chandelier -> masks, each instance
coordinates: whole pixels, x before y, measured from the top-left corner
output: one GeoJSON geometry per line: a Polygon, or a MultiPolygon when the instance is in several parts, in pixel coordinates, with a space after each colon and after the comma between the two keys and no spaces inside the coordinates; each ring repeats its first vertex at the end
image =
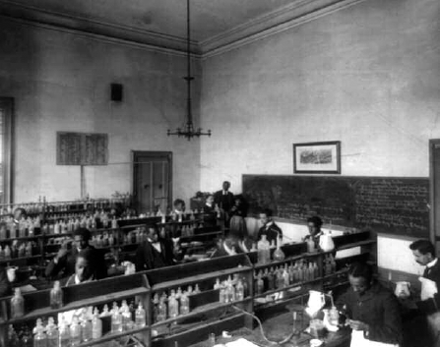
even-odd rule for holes
{"type": "Polygon", "coordinates": [[[191,74],[191,63],[190,40],[190,0],[187,0],[187,76],[183,78],[186,80],[187,86],[187,111],[186,122],[183,128],[177,128],[173,133],[169,128],[167,134],[168,136],[172,135],[176,135],[179,137],[183,137],[190,141],[194,137],[199,137],[203,135],[211,136],[211,130],[206,131],[208,132],[203,132],[201,128],[195,129],[192,118],[192,111],[191,88],[191,82],[195,79],[191,74]]]}

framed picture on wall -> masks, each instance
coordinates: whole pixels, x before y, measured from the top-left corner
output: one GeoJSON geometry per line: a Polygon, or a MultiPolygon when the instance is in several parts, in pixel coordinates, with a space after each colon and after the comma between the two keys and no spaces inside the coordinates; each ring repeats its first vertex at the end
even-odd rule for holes
{"type": "Polygon", "coordinates": [[[322,173],[329,174],[327,173],[341,174],[341,162],[340,155],[341,141],[331,141],[329,142],[321,142],[309,143],[293,144],[294,173],[313,173],[317,174],[322,173]]]}

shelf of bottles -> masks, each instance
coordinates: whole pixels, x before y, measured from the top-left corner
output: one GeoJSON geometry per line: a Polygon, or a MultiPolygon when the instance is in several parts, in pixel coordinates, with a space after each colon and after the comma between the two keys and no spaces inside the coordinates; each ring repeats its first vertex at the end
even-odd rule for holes
{"type": "Polygon", "coordinates": [[[254,265],[254,286],[255,290],[254,301],[256,308],[260,307],[269,306],[279,301],[283,301],[298,296],[307,291],[313,288],[322,288],[322,283],[325,278],[332,278],[337,271],[337,265],[332,252],[319,252],[308,249],[306,243],[293,244],[281,246],[283,240],[277,239],[276,246],[274,241],[271,246],[264,236],[258,243],[257,252],[249,256],[254,265]]]}
{"type": "Polygon", "coordinates": [[[223,258],[213,259],[206,262],[206,266],[209,266],[210,272],[206,273],[204,262],[192,263],[166,268],[161,271],[153,270],[147,271],[146,275],[150,282],[152,294],[151,300],[152,334],[153,342],[165,339],[171,339],[173,335],[189,331],[203,325],[214,323],[219,320],[219,316],[227,317],[238,313],[234,306],[252,312],[252,267],[246,255],[240,255],[223,258]]]}
{"type": "Polygon", "coordinates": [[[91,346],[97,345],[104,346],[123,346],[131,336],[138,336],[141,341],[149,341],[149,318],[146,314],[146,306],[150,300],[149,290],[146,279],[141,273],[120,278],[104,280],[101,285],[97,282],[92,282],[77,286],[62,288],[55,282],[54,289],[21,295],[20,289],[16,289],[14,296],[3,300],[2,305],[1,337],[0,345],[15,347],[35,346],[39,347],[54,346],[60,347],[91,346]]]}

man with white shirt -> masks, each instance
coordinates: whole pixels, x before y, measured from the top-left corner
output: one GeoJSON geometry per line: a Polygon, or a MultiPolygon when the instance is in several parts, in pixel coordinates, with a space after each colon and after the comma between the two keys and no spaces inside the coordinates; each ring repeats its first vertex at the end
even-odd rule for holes
{"type": "Polygon", "coordinates": [[[150,227],[147,232],[147,240],[141,244],[139,246],[136,252],[135,260],[136,266],[136,270],[139,271],[148,270],[167,266],[174,265],[174,257],[172,245],[168,243],[164,240],[159,239],[159,235],[155,227],[150,227]]]}
{"type": "Polygon", "coordinates": [[[263,225],[260,229],[258,233],[258,240],[260,240],[262,235],[266,235],[266,239],[271,243],[274,242],[276,245],[278,237],[282,237],[283,236],[282,231],[278,225],[276,225],[272,218],[273,212],[271,209],[265,209],[260,212],[259,216],[260,220],[263,225]]]}
{"type": "Polygon", "coordinates": [[[412,251],[416,262],[425,267],[423,275],[421,279],[422,285],[421,301],[416,303],[418,308],[427,316],[428,324],[430,329],[433,342],[432,346],[440,346],[440,296],[438,290],[440,286],[440,263],[435,255],[435,247],[429,240],[417,240],[409,246],[412,251]]]}

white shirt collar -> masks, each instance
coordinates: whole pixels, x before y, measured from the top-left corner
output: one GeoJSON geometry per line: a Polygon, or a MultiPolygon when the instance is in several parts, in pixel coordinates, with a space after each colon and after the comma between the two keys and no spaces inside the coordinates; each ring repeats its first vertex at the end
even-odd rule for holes
{"type": "Polygon", "coordinates": [[[229,255],[235,255],[237,254],[235,250],[228,247],[226,243],[227,242],[223,242],[223,245],[225,250],[228,254],[229,255]]]}
{"type": "Polygon", "coordinates": [[[427,268],[431,268],[431,267],[435,266],[438,260],[438,258],[436,258],[430,262],[426,265],[427,268]]]}
{"type": "Polygon", "coordinates": [[[266,229],[269,229],[274,223],[272,220],[267,223],[266,224],[266,229]]]}

